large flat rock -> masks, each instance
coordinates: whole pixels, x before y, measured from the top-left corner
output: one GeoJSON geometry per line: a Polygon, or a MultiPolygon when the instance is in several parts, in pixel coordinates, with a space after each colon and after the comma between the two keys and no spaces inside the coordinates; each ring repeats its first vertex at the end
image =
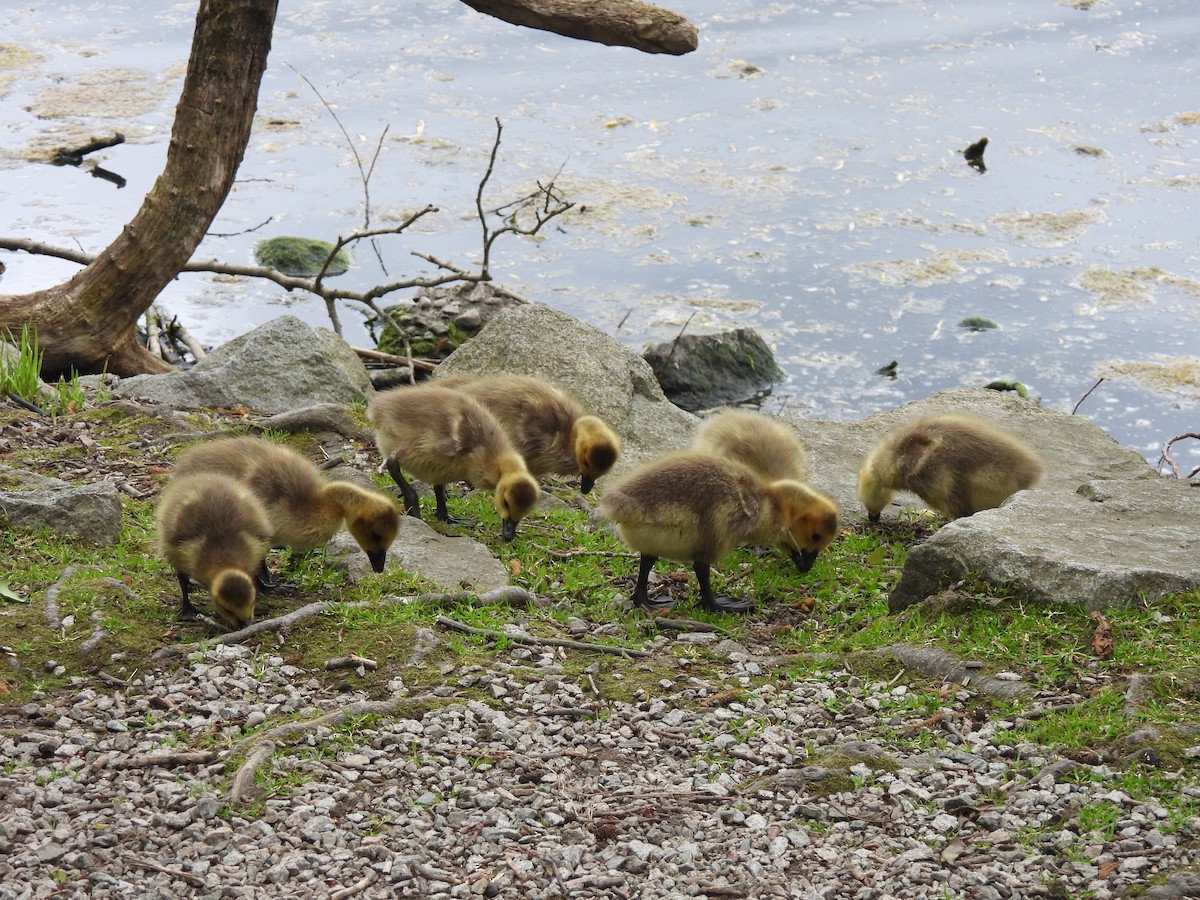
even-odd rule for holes
{"type": "Polygon", "coordinates": [[[1200,490],[1178,479],[1088,481],[1075,493],[1023,491],[1003,506],[950,522],[910,551],[900,580],[889,596],[889,609],[894,612],[919,602],[970,573],[1005,589],[1016,589],[1022,598],[1033,602],[1096,609],[1159,599],[1200,585],[1200,490]]]}
{"type": "Polygon", "coordinates": [[[326,549],[327,558],[344,568],[353,582],[370,577],[387,577],[387,571],[395,568],[424,577],[436,585],[438,590],[445,592],[466,591],[481,594],[510,584],[508,571],[486,546],[470,538],[445,536],[415,517],[402,515],[399,534],[387,554],[387,565],[382,575],[375,575],[365,554],[346,531],[341,531],[332,538],[326,549]]]}
{"type": "MultiPolygon", "coordinates": [[[[899,424],[920,414],[970,413],[1018,436],[1032,446],[1046,464],[1046,475],[1038,487],[1015,495],[1001,507],[948,523],[910,551],[900,580],[889,597],[889,608],[895,612],[920,601],[969,574],[1035,602],[1098,609],[1144,599],[1151,600],[1200,585],[1200,490],[1174,478],[1160,478],[1139,453],[1122,446],[1085,418],[1041,406],[1008,393],[979,389],[954,389],[848,424],[789,419],[810,448],[814,483],[838,497],[846,520],[865,520],[865,511],[856,498],[857,467],[872,445],[899,424]]],[[[892,516],[902,508],[924,509],[926,504],[913,494],[899,493],[883,515],[892,516]]]]}

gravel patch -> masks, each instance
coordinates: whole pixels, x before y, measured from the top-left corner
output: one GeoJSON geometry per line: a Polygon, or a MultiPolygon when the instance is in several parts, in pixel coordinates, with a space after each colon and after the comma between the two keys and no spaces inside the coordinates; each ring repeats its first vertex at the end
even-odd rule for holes
{"type": "Polygon", "coordinates": [[[124,686],[101,689],[81,679],[73,696],[1,709],[0,752],[0,900],[55,897],[605,898],[926,898],[1116,897],[1132,886],[1161,882],[1150,896],[1195,896],[1196,879],[1182,870],[1200,865],[1200,818],[1177,815],[1160,802],[1132,800],[1109,768],[1063,759],[1043,747],[1004,744],[1005,720],[976,720],[967,714],[968,689],[945,698],[941,717],[930,717],[903,685],[873,682],[842,671],[763,684],[754,662],[730,662],[723,678],[707,682],[682,672],[631,704],[601,699],[587,677],[564,676],[559,655],[518,646],[490,668],[454,669],[434,699],[384,715],[298,731],[272,731],[276,726],[350,708],[363,696],[331,696],[316,680],[283,660],[235,644],[192,654],[180,671],[140,675],[124,686]],[[915,753],[897,738],[935,731],[934,748],[915,753]],[[248,802],[232,806],[227,800],[239,770],[249,779],[248,802]],[[1106,827],[1087,831],[1080,821],[1083,810],[1111,810],[1106,827]]]}

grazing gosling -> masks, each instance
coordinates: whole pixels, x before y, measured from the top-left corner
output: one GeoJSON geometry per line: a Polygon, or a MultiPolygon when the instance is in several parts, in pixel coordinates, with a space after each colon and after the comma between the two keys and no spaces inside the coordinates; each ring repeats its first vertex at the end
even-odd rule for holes
{"type": "Polygon", "coordinates": [[[670,606],[670,599],[651,599],[648,593],[649,574],[658,558],[692,563],[698,581],[702,606],[712,611],[743,612],[751,608],[750,602],[712,594],[710,567],[738,547],[751,544],[777,547],[791,557],[801,572],[808,572],[816,558],[838,532],[837,506],[801,482],[786,479],[767,483],[740,463],[705,454],[687,452],[670,454],[640,466],[608,487],[598,506],[603,517],[614,524],[622,540],[641,555],[638,581],[631,599],[637,605],[653,610],[670,606]]]}
{"type": "Polygon", "coordinates": [[[997,507],[1016,491],[1033,487],[1043,475],[1043,464],[1031,448],[1012,436],[970,417],[947,415],[919,419],[897,428],[867,454],[858,473],[858,495],[873,523],[880,520],[881,510],[889,503],[895,490],[910,490],[948,520],[973,514],[981,510],[997,507]]]}
{"type": "MultiPolygon", "coordinates": [[[[693,439],[690,450],[727,459],[748,467],[766,484],[786,480],[807,483],[809,475],[807,451],[792,429],[782,422],[748,409],[727,408],[702,421],[693,439]]],[[[815,509],[823,505],[825,514],[838,518],[838,508],[835,500],[812,490],[812,503],[815,509]]]]}
{"type": "Polygon", "coordinates": [[[193,622],[198,614],[189,597],[191,578],[209,590],[217,614],[238,628],[247,625],[253,620],[256,597],[255,573],[261,568],[270,544],[272,531],[265,508],[245,485],[225,475],[208,472],[174,477],[161,492],[156,514],[158,548],[177,575],[182,595],[179,619],[193,622]]]}
{"type": "Polygon", "coordinates": [[[767,482],[786,479],[805,482],[809,479],[807,451],[792,429],[782,422],[749,409],[727,408],[716,413],[701,422],[695,433],[691,447],[693,451],[724,457],[745,465],[767,482]]]}
{"type": "Polygon", "coordinates": [[[509,542],[515,537],[517,526],[539,500],[539,486],[496,417],[481,404],[460,391],[427,382],[417,386],[401,387],[378,393],[368,406],[367,416],[375,430],[376,443],[385,460],[385,466],[398,485],[410,516],[420,518],[420,504],[416,491],[404,476],[403,471],[434,486],[437,518],[445,523],[458,522],[450,517],[446,506],[445,484],[462,480],[493,492],[494,505],[502,521],[502,537],[509,542]]]}
{"type": "Polygon", "coordinates": [[[610,471],[618,459],[621,448],[620,439],[601,418],[587,414],[579,402],[562,390],[538,378],[521,375],[476,376],[461,374],[436,379],[434,383],[466,393],[489,409],[500,421],[532,475],[536,477],[546,474],[568,475],[579,474],[581,478],[580,491],[585,494],[590,492],[597,479],[610,471]]]}
{"type": "Polygon", "coordinates": [[[245,436],[216,439],[190,448],[176,461],[176,476],[198,472],[221,472],[235,477],[251,489],[265,507],[272,526],[271,546],[303,551],[325,545],[343,524],[366,554],[375,573],[384,571],[387,551],[399,531],[399,513],[392,498],[381,492],[369,490],[351,482],[325,479],[317,465],[297,451],[258,437],[245,436]]]}

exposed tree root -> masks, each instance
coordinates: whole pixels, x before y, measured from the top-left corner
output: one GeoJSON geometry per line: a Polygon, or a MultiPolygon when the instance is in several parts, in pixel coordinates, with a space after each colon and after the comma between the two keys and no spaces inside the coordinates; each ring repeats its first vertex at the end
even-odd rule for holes
{"type": "MultiPolygon", "coordinates": [[[[372,601],[353,603],[343,603],[331,601],[315,601],[282,616],[257,622],[237,631],[228,632],[200,642],[168,645],[156,651],[153,655],[154,660],[162,660],[201,649],[207,644],[242,644],[259,635],[286,631],[301,620],[339,608],[357,608],[380,605],[372,601]]],[[[467,592],[392,597],[385,603],[416,603],[453,605],[467,602],[488,605],[496,603],[525,606],[533,600],[533,595],[521,588],[509,586],[496,589],[478,595],[467,592]]]]}
{"type": "Polygon", "coordinates": [[[649,651],[633,649],[623,647],[588,643],[564,639],[546,638],[537,638],[521,632],[506,632],[477,628],[444,616],[438,616],[436,622],[440,627],[473,635],[487,637],[493,640],[505,640],[524,645],[537,647],[552,646],[612,654],[628,657],[645,657],[650,655],[649,651]]]}

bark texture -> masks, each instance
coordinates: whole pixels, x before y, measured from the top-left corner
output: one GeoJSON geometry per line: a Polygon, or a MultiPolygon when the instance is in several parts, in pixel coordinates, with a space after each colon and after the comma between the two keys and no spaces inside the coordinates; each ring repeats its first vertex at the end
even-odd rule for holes
{"type": "Polygon", "coordinates": [[[134,336],[137,320],[190,258],[226,198],[248,142],[277,9],[277,0],[200,0],[188,68],[173,127],[165,168],[134,218],[97,258],[65,283],[43,291],[0,298],[0,333],[18,333],[26,322],[35,330],[44,355],[43,375],[48,378],[71,367],[82,373],[107,370],[120,375],[170,370],[170,365],[141,349],[134,336]]]}
{"type": "Polygon", "coordinates": [[[694,51],[698,45],[697,29],[684,17],[674,12],[636,0],[462,0],[478,11],[511,23],[553,32],[564,36],[610,45],[631,47],[644,52],[681,55],[694,51]]]}
{"type": "MultiPolygon", "coordinates": [[[[19,333],[26,324],[34,330],[43,354],[42,377],[50,379],[72,368],[82,374],[108,371],[122,376],[167,371],[172,367],[137,344],[136,323],[166,285],[184,268],[226,199],[250,137],[261,80],[267,61],[279,0],[200,0],[188,68],[172,131],[165,170],[146,197],[140,210],[111,244],[67,282],[37,292],[0,297],[0,336],[19,333]]],[[[634,0],[463,0],[473,8],[515,24],[553,31],[568,37],[632,47],[646,52],[682,54],[697,48],[696,28],[678,14],[634,0]]],[[[40,252],[18,240],[7,248],[40,252]]]]}

